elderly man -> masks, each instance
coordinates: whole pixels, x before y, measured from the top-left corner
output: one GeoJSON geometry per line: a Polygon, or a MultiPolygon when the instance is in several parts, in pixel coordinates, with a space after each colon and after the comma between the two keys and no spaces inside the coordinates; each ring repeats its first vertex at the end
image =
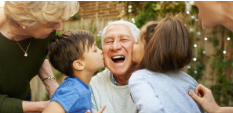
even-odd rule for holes
{"type": "Polygon", "coordinates": [[[127,83],[130,77],[133,70],[132,55],[132,49],[133,45],[137,40],[139,33],[139,29],[133,24],[129,22],[125,21],[114,21],[106,26],[103,31],[102,38],[102,45],[104,58],[104,62],[107,68],[107,69],[93,77],[90,83],[91,88],[92,92],[92,108],[93,112],[100,110],[102,106],[106,105],[106,109],[105,109],[104,113],[137,113],[137,109],[136,106],[132,100],[130,94],[127,83]]]}

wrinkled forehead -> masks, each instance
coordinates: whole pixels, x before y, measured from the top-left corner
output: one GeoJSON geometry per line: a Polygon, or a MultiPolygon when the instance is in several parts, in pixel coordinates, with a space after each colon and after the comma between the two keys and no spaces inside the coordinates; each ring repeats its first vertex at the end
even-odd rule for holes
{"type": "Polygon", "coordinates": [[[125,37],[132,38],[134,41],[134,38],[128,26],[123,24],[112,24],[114,25],[110,25],[106,30],[105,34],[103,34],[103,39],[114,37],[125,37]]]}

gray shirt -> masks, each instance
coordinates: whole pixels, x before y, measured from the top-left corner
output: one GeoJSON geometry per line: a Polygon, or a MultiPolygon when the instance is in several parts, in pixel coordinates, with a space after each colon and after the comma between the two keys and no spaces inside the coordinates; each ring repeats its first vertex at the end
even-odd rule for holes
{"type": "Polygon", "coordinates": [[[158,73],[150,71],[146,69],[142,69],[137,71],[132,74],[129,80],[129,88],[133,99],[136,104],[137,108],[139,109],[139,113],[201,113],[202,110],[198,104],[188,95],[189,90],[190,91],[194,92],[195,88],[198,84],[195,79],[183,72],[182,71],[176,72],[158,73]]]}
{"type": "Polygon", "coordinates": [[[106,105],[106,108],[103,113],[137,113],[138,111],[135,104],[134,103],[131,98],[129,90],[128,85],[120,86],[116,85],[110,81],[110,71],[107,69],[103,71],[92,77],[90,84],[91,89],[92,93],[91,95],[92,103],[92,112],[94,113],[96,112],[105,105],[106,105]]]}

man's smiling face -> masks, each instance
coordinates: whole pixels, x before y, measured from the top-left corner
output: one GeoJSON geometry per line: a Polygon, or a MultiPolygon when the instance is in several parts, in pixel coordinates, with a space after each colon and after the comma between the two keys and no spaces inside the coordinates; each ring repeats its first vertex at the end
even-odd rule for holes
{"type": "Polygon", "coordinates": [[[127,74],[131,74],[132,62],[132,48],[135,41],[134,40],[133,36],[130,31],[130,29],[125,25],[121,24],[117,24],[115,25],[111,25],[107,30],[103,38],[103,42],[102,44],[104,59],[105,64],[110,71],[115,75],[117,76],[121,76],[127,74]]]}

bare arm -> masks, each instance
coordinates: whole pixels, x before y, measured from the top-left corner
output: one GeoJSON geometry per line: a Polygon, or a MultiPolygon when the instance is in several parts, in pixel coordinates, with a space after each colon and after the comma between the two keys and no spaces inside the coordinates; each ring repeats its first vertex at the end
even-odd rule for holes
{"type": "Polygon", "coordinates": [[[53,101],[52,102],[51,101],[47,107],[46,107],[42,113],[65,113],[65,112],[64,108],[57,102],[53,101]]]}
{"type": "Polygon", "coordinates": [[[196,93],[189,92],[190,97],[194,99],[196,101],[202,106],[204,110],[210,113],[233,113],[233,107],[221,107],[216,103],[211,90],[200,84],[196,87],[195,92],[196,93]]]}
{"type": "MultiPolygon", "coordinates": [[[[42,80],[48,77],[54,77],[54,75],[50,64],[48,60],[46,59],[45,59],[40,69],[38,74],[41,80],[42,80]]],[[[48,79],[44,81],[43,82],[48,92],[50,97],[51,97],[51,96],[55,91],[59,85],[58,84],[56,80],[54,79],[48,79]]]]}
{"type": "Polygon", "coordinates": [[[39,113],[43,111],[45,107],[49,104],[49,101],[45,101],[35,102],[28,101],[24,101],[22,102],[23,112],[26,113],[37,113],[38,112],[39,113]]]}

